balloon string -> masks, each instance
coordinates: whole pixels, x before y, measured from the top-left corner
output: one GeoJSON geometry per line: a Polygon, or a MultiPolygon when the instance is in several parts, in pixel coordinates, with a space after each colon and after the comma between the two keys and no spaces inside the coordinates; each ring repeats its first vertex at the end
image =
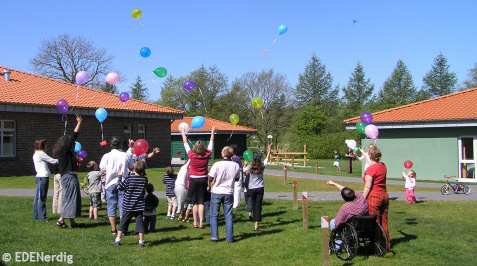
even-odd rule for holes
{"type": "Polygon", "coordinates": [[[230,141],[231,138],[234,132],[236,125],[234,125],[232,132],[226,142],[230,141]]]}
{"type": "Polygon", "coordinates": [[[201,89],[199,86],[197,86],[202,96],[204,107],[206,115],[207,113],[208,115],[207,109],[205,103],[205,99],[201,89]]]}
{"type": "Polygon", "coordinates": [[[263,111],[260,109],[259,109],[261,114],[262,120],[263,122],[264,118],[263,111]]]}
{"type": "Polygon", "coordinates": [[[104,141],[103,130],[102,122],[101,124],[100,122],[101,127],[102,141],[104,141]]]}
{"type": "Polygon", "coordinates": [[[142,59],[137,63],[139,64],[144,60],[142,59]]]}
{"type": "Polygon", "coordinates": [[[64,121],[64,135],[66,135],[67,122],[67,118],[66,114],[63,114],[62,117],[62,121],[64,121]]]}

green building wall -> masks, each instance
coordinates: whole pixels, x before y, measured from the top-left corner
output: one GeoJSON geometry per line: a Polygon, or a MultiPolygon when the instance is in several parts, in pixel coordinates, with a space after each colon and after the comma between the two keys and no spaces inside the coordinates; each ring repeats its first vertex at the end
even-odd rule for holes
{"type": "MultiPolygon", "coordinates": [[[[239,150],[237,155],[241,157],[243,153],[247,148],[246,135],[242,134],[233,134],[231,137],[230,134],[216,134],[215,137],[214,146],[212,152],[212,159],[221,159],[221,152],[222,148],[228,145],[235,144],[237,145],[239,150]]],[[[171,158],[180,158],[186,161],[188,158],[183,145],[182,136],[178,135],[171,135],[171,158]],[[179,154],[175,154],[179,151],[182,152],[179,154]]],[[[210,134],[207,135],[189,135],[188,138],[190,142],[189,144],[191,148],[196,141],[201,140],[207,147],[210,139],[210,134]]]]}

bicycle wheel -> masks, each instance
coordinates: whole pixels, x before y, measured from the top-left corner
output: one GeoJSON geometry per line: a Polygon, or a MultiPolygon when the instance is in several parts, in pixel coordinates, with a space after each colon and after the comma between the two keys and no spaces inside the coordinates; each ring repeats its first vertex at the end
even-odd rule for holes
{"type": "Polygon", "coordinates": [[[372,249],[374,254],[378,257],[382,257],[387,253],[388,249],[388,241],[387,236],[383,228],[380,224],[376,224],[378,225],[375,231],[375,233],[373,237],[373,242],[371,246],[372,249]]]}
{"type": "Polygon", "coordinates": [[[442,185],[441,191],[442,195],[448,195],[449,193],[449,189],[448,185],[444,185],[443,187],[442,185]]]}
{"type": "Polygon", "coordinates": [[[357,252],[358,248],[358,243],[359,245],[357,234],[355,230],[351,225],[347,223],[342,226],[336,230],[336,235],[335,233],[334,241],[329,244],[334,245],[333,250],[336,254],[339,259],[344,260],[349,260],[353,259],[357,252]]]}
{"type": "Polygon", "coordinates": [[[467,195],[471,193],[471,190],[469,186],[465,185],[463,185],[463,190],[464,194],[465,194],[467,195]]]}

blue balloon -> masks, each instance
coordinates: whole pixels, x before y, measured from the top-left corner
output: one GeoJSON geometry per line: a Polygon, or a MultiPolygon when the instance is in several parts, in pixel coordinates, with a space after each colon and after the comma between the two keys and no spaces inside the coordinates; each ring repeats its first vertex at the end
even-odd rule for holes
{"type": "Polygon", "coordinates": [[[198,116],[194,117],[191,123],[191,128],[195,129],[199,129],[203,127],[205,124],[205,119],[201,116],[198,116]]]}
{"type": "Polygon", "coordinates": [[[78,152],[81,151],[82,147],[82,146],[79,142],[75,142],[75,145],[74,152],[78,152]]]}
{"type": "Polygon", "coordinates": [[[98,108],[95,113],[95,115],[99,122],[101,123],[106,119],[108,114],[107,115],[107,111],[103,108],[98,108]]]}
{"type": "Polygon", "coordinates": [[[145,58],[149,57],[151,54],[151,50],[147,47],[143,47],[140,51],[140,55],[145,58]]]}
{"type": "Polygon", "coordinates": [[[286,25],[282,25],[278,27],[278,31],[279,35],[281,35],[287,32],[288,29],[286,25]]]}

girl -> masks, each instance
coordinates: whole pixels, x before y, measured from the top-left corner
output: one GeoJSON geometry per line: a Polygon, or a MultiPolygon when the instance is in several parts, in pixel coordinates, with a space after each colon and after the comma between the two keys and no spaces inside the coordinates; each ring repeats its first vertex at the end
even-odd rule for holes
{"type": "MultiPolygon", "coordinates": [[[[355,153],[356,159],[359,161],[361,161],[365,160],[365,166],[363,171],[365,172],[368,167],[372,164],[369,154],[369,152],[367,154],[364,149],[365,148],[360,148],[360,150],[362,154],[362,156],[360,157],[357,156],[357,153],[355,153]]],[[[376,147],[376,145],[372,143],[370,145],[369,143],[368,150],[370,151],[372,149],[376,147]]]]}
{"type": "Polygon", "coordinates": [[[168,202],[167,218],[174,219],[176,210],[177,208],[177,198],[174,190],[177,177],[177,174],[175,174],[173,169],[170,165],[166,168],[166,172],[163,178],[163,184],[166,184],[166,195],[168,202]]]}
{"type": "Polygon", "coordinates": [[[408,204],[412,204],[416,203],[416,200],[414,192],[414,188],[416,185],[416,175],[415,171],[411,170],[409,170],[407,175],[406,176],[405,171],[406,170],[404,167],[402,174],[406,181],[405,185],[406,191],[406,196],[407,202],[408,204]]]}

